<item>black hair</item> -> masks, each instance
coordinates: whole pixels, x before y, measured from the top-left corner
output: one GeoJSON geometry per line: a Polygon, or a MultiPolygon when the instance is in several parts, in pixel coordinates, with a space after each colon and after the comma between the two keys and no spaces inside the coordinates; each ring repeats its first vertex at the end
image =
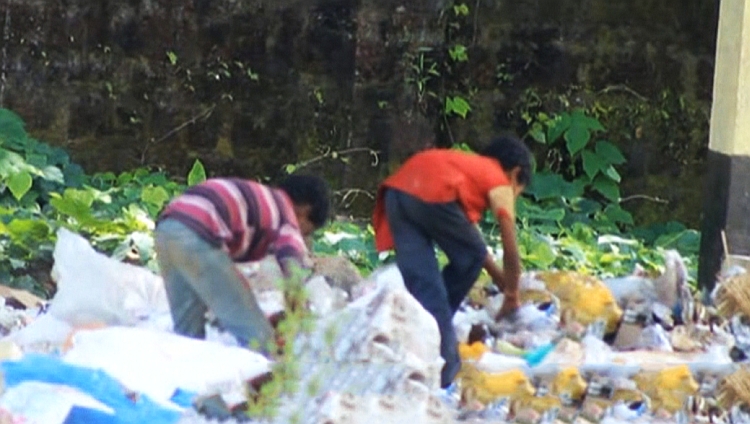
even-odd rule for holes
{"type": "Polygon", "coordinates": [[[319,177],[310,175],[291,175],[281,182],[279,186],[290,198],[295,205],[309,205],[310,209],[309,220],[318,228],[323,227],[329,218],[330,208],[330,198],[329,187],[325,180],[319,177]]]}
{"type": "Polygon", "coordinates": [[[489,157],[498,161],[505,171],[509,171],[516,167],[521,167],[517,177],[517,182],[526,186],[530,184],[532,172],[531,170],[532,160],[532,155],[528,147],[520,140],[514,137],[506,136],[502,136],[494,139],[483,149],[479,153],[483,156],[489,157]]]}

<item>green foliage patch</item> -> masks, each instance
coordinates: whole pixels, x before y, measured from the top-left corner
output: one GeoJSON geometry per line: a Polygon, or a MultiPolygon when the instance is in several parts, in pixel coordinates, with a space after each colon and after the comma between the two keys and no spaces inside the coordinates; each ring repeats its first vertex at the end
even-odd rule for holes
{"type": "MultiPolygon", "coordinates": [[[[117,174],[111,172],[86,175],[81,168],[72,162],[65,151],[34,139],[27,134],[22,119],[9,110],[0,109],[0,283],[30,290],[44,296],[50,296],[55,289],[42,276],[51,268],[56,229],[64,227],[86,236],[96,248],[118,259],[142,264],[156,270],[151,231],[158,213],[168,201],[190,186],[206,179],[206,170],[197,159],[186,178],[187,184],[178,182],[159,170],[143,168],[117,174]]],[[[546,160],[537,163],[533,182],[517,205],[520,250],[526,269],[570,269],[602,275],[620,275],[629,273],[637,263],[655,272],[660,267],[663,249],[676,249],[685,257],[694,276],[700,233],[674,222],[638,228],[629,213],[620,207],[618,166],[624,164],[624,157],[614,145],[595,136],[604,129],[599,122],[580,111],[559,116],[540,115],[529,121],[533,139],[547,148],[546,160]]],[[[378,254],[374,248],[374,233],[371,226],[350,221],[336,221],[317,233],[313,249],[320,255],[346,255],[365,275],[393,257],[389,254],[378,254]]],[[[500,243],[493,218],[489,215],[479,224],[491,248],[499,249],[500,243]]],[[[470,150],[464,143],[455,148],[470,150]]]]}

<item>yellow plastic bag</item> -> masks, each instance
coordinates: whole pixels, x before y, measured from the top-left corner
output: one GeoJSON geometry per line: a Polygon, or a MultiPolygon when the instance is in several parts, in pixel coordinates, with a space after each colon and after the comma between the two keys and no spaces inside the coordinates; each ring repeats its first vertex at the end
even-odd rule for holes
{"type": "Polygon", "coordinates": [[[459,343],[458,349],[459,351],[459,355],[462,360],[471,360],[478,361],[482,356],[482,355],[491,350],[483,343],[479,342],[475,342],[470,345],[466,343],[459,343]]]}
{"type": "Polygon", "coordinates": [[[574,367],[567,367],[557,374],[553,380],[550,389],[551,394],[559,397],[564,396],[575,401],[582,399],[586,393],[587,388],[587,384],[580,374],[578,368],[574,367]]]}
{"type": "Polygon", "coordinates": [[[651,400],[652,410],[657,411],[661,409],[673,414],[682,409],[685,405],[688,398],[694,395],[698,392],[699,386],[687,365],[681,365],[654,372],[642,372],[633,377],[637,387],[647,395],[651,400]]]}
{"type": "Polygon", "coordinates": [[[521,370],[513,370],[501,373],[491,374],[477,370],[473,365],[467,364],[463,364],[462,368],[457,377],[460,381],[463,402],[467,403],[478,402],[485,405],[497,400],[506,398],[517,399],[533,396],[535,392],[535,389],[526,375],[521,370]]]}
{"type": "Polygon", "coordinates": [[[615,333],[623,313],[610,291],[602,281],[594,277],[573,272],[561,271],[553,272],[543,272],[536,275],[537,278],[545,283],[547,289],[560,300],[561,307],[564,315],[571,318],[587,326],[599,320],[606,322],[606,333],[615,333]]]}

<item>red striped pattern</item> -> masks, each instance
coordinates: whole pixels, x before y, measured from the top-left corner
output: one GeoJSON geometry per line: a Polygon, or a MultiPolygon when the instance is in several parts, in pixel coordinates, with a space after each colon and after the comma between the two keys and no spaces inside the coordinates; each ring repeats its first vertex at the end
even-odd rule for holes
{"type": "Polygon", "coordinates": [[[223,248],[236,262],[242,262],[258,260],[269,254],[275,254],[279,260],[291,257],[296,258],[300,264],[309,265],[308,251],[301,234],[291,201],[283,191],[248,180],[215,178],[189,188],[181,195],[172,200],[161,213],[159,219],[171,218],[180,221],[208,241],[223,248]]]}

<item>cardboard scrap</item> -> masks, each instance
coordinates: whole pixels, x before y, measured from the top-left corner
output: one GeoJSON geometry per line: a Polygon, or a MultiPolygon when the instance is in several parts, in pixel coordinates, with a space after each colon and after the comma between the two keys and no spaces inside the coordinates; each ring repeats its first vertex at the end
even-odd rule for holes
{"type": "Polygon", "coordinates": [[[25,309],[27,309],[42,305],[47,301],[25,290],[14,288],[0,284],[0,297],[6,298],[6,303],[10,303],[13,307],[18,305],[12,305],[12,302],[8,302],[8,300],[14,301],[25,309]]]}

